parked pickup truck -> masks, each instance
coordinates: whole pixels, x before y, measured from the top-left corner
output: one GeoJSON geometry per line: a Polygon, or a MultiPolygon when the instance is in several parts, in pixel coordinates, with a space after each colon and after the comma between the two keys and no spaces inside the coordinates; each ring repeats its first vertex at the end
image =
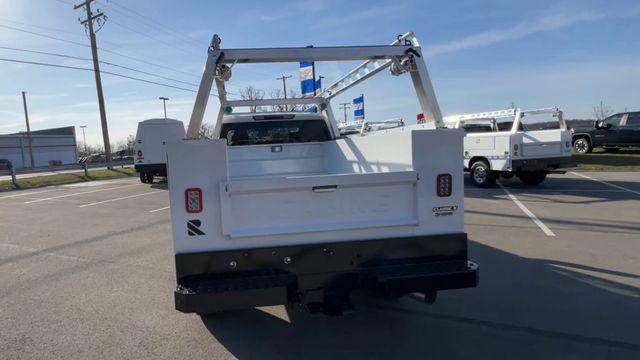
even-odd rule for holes
{"type": "Polygon", "coordinates": [[[463,175],[458,155],[462,149],[462,130],[443,128],[439,109],[421,54],[421,49],[411,32],[389,46],[256,49],[220,49],[218,36],[214,37],[189,126],[186,139],[168,145],[169,187],[176,275],[175,306],[181,312],[205,314],[225,310],[294,303],[304,304],[311,311],[337,315],[352,307],[350,296],[355,291],[368,291],[377,295],[394,297],[413,292],[423,293],[427,302],[432,304],[438,291],[477,286],[478,267],[467,258],[467,236],[464,232],[464,202],[463,175]],[[386,68],[392,68],[395,74],[410,73],[423,111],[441,125],[439,129],[408,131],[359,137],[341,137],[330,104],[330,99],[349,87],[348,76],[328,88],[335,90],[312,98],[244,100],[227,100],[224,84],[230,77],[230,65],[237,63],[257,63],[354,60],[366,60],[349,74],[360,74],[360,81],[386,68]],[[196,139],[214,80],[219,96],[220,104],[213,140],[196,139]],[[237,109],[260,106],[302,105],[318,108],[317,112],[242,113],[237,109]],[[362,66],[368,66],[370,71],[363,75],[362,66]]]}
{"type": "Polygon", "coordinates": [[[499,177],[508,178],[517,177],[526,185],[536,185],[544,181],[549,172],[561,172],[560,168],[568,165],[572,162],[571,155],[571,133],[567,129],[560,108],[530,110],[512,109],[471,114],[447,116],[444,120],[448,127],[465,129],[464,148],[464,169],[470,173],[471,180],[477,187],[486,187],[493,186],[499,177]]]}
{"type": "Polygon", "coordinates": [[[572,128],[572,138],[573,148],[576,153],[582,154],[591,152],[596,147],[602,147],[607,151],[616,151],[623,147],[640,146],[640,112],[626,112],[612,115],[601,121],[596,121],[593,126],[583,126],[572,128]]]}

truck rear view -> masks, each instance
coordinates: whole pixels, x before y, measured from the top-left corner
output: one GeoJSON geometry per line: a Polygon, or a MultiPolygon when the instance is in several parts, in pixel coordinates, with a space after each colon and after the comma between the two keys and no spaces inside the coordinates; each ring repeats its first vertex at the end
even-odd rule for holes
{"type": "MultiPolygon", "coordinates": [[[[233,101],[221,97],[215,140],[186,140],[170,145],[168,152],[169,183],[177,284],[175,298],[177,310],[202,314],[225,310],[301,302],[313,311],[338,314],[351,307],[350,294],[361,288],[383,296],[398,296],[413,292],[425,293],[427,301],[434,301],[437,291],[476,286],[478,269],[467,257],[467,237],[463,230],[464,212],[463,174],[458,156],[462,148],[462,131],[458,129],[414,130],[375,134],[363,137],[340,137],[330,106],[330,99],[340,91],[332,95],[322,94],[310,99],[277,99],[233,101]],[[234,113],[232,109],[265,104],[291,104],[302,102],[317,108],[318,112],[234,113]]],[[[358,48],[305,48],[222,50],[214,37],[201,87],[207,96],[198,96],[187,136],[192,136],[200,123],[214,76],[219,93],[224,95],[225,64],[237,62],[261,62],[326,61],[364,59],[364,65],[389,67],[397,60],[412,75],[421,106],[437,123],[441,123],[440,113],[416,39],[409,33],[389,46],[358,48]]]]}

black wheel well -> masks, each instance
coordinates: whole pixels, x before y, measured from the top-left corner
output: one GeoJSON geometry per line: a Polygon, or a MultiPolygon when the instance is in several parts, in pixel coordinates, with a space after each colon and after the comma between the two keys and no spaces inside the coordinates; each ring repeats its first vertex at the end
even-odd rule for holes
{"type": "Polygon", "coordinates": [[[592,144],[591,136],[588,134],[584,133],[580,133],[578,134],[573,134],[572,137],[572,143],[576,141],[576,140],[580,138],[584,138],[588,140],[590,144],[591,142],[592,144]]]}
{"type": "Polygon", "coordinates": [[[472,165],[478,161],[484,161],[488,166],[490,170],[491,168],[491,164],[486,157],[479,156],[475,156],[470,159],[468,168],[471,169],[472,165]]]}

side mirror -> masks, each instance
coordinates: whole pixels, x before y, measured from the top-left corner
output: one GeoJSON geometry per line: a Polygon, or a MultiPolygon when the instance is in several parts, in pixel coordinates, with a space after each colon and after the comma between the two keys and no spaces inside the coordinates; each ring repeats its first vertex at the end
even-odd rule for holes
{"type": "Polygon", "coordinates": [[[599,120],[595,122],[594,125],[595,129],[601,129],[602,127],[602,122],[603,121],[599,120]]]}

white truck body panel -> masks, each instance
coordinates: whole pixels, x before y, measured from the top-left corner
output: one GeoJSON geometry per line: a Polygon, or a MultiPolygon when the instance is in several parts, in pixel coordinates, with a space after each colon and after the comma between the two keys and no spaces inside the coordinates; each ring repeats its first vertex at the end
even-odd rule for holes
{"type": "Polygon", "coordinates": [[[169,145],[168,170],[171,178],[170,193],[174,248],[175,254],[298,244],[361,240],[420,235],[458,233],[463,230],[464,199],[462,170],[458,159],[449,155],[462,147],[462,130],[411,130],[334,140],[321,143],[295,144],[282,144],[282,152],[271,152],[272,145],[227,147],[225,140],[185,140],[169,145]],[[203,212],[198,214],[186,213],[184,190],[188,188],[201,188],[203,196],[203,212]],[[450,173],[453,179],[452,196],[439,198],[436,193],[436,174],[450,173]],[[263,162],[237,161],[263,155],[273,156],[262,175],[255,172],[263,162]],[[187,220],[199,219],[204,236],[188,236],[187,220]],[[456,210],[446,216],[440,216],[433,208],[441,206],[455,206],[456,210]],[[291,158],[302,159],[309,154],[309,167],[304,161],[296,162],[291,158]],[[314,187],[336,186],[334,189],[314,191],[314,187]]]}
{"type": "Polygon", "coordinates": [[[183,123],[179,120],[159,118],[146,120],[139,122],[136,134],[136,138],[134,146],[135,160],[135,165],[145,165],[166,164],[166,144],[177,141],[185,137],[185,129],[183,123]]]}

